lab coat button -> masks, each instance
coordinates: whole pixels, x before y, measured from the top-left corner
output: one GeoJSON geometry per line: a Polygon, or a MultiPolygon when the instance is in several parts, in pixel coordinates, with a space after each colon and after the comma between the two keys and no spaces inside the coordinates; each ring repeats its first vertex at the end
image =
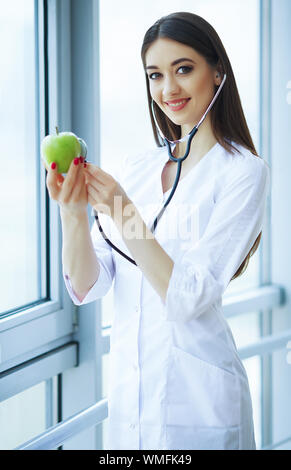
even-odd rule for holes
{"type": "Polygon", "coordinates": [[[134,424],[130,424],[130,427],[131,429],[135,429],[136,425],[134,424]]]}
{"type": "Polygon", "coordinates": [[[135,309],[136,313],[139,313],[140,311],[140,307],[136,306],[135,309]]]}

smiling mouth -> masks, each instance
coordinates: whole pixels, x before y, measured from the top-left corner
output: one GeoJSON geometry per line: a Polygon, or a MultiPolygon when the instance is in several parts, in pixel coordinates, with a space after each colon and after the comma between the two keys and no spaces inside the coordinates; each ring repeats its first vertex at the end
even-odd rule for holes
{"type": "Polygon", "coordinates": [[[192,98],[188,98],[175,102],[177,103],[171,103],[167,102],[166,104],[174,111],[177,111],[183,109],[187,104],[190,100],[192,98]]]}

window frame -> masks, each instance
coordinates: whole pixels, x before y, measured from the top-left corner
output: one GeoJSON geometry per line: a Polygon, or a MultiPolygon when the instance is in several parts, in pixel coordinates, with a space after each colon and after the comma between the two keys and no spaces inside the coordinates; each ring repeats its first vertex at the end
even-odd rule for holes
{"type": "MultiPolygon", "coordinates": [[[[77,354],[78,350],[74,335],[76,328],[76,310],[64,286],[62,275],[61,252],[61,227],[56,203],[52,203],[49,199],[46,187],[46,172],[40,160],[40,149],[36,154],[36,163],[39,194],[38,216],[39,228],[39,270],[42,276],[41,295],[42,299],[31,304],[7,313],[0,318],[0,376],[1,380],[0,395],[0,402],[19,393],[44,380],[47,380],[47,390],[51,389],[51,393],[47,393],[48,401],[47,406],[51,411],[52,416],[56,414],[57,403],[51,385],[53,377],[70,367],[76,366],[78,362],[77,354]],[[50,364],[51,379],[47,374],[45,367],[50,364]],[[56,227],[55,231],[50,230],[50,227],[56,227]]],[[[37,86],[36,93],[36,140],[38,149],[43,138],[52,128],[56,116],[48,111],[55,108],[58,100],[55,76],[52,71],[57,70],[57,44],[53,41],[56,24],[54,16],[55,7],[54,2],[43,0],[35,0],[35,57],[37,86]],[[48,68],[48,58],[51,64],[48,68]]],[[[54,424],[54,420],[48,419],[49,424],[54,424]]],[[[68,94],[67,100],[71,102],[68,94]]]]}

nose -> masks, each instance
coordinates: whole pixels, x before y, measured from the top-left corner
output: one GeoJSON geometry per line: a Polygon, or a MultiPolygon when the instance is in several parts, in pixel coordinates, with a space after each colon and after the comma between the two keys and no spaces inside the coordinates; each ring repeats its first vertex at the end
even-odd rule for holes
{"type": "Polygon", "coordinates": [[[180,91],[180,86],[174,76],[168,75],[169,76],[165,77],[163,85],[163,97],[166,99],[179,93],[180,91]]]}

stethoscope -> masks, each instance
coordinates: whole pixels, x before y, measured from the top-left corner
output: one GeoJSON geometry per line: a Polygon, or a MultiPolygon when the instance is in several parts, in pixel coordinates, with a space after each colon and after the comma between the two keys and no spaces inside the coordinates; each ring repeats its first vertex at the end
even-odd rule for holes
{"type": "MultiPolygon", "coordinates": [[[[213,106],[226,80],[226,75],[225,73],[223,79],[216,93],[201,119],[194,127],[188,135],[180,139],[172,141],[166,138],[162,132],[158,124],[156,119],[152,100],[151,104],[152,112],[157,129],[164,143],[167,147],[170,160],[178,164],[175,181],[169,196],[158,215],[156,217],[150,229],[152,233],[155,231],[157,224],[176,191],[181,173],[182,165],[183,161],[188,157],[192,141],[200,126],[213,106]],[[188,140],[185,153],[183,157],[177,158],[172,154],[171,146],[175,144],[188,140]]],[[[137,266],[136,262],[116,247],[106,236],[102,228],[99,220],[97,211],[93,207],[93,213],[99,229],[105,241],[115,250],[133,264],[137,266]]],[[[82,141],[82,150],[86,160],[87,150],[86,143],[82,141]]]]}

